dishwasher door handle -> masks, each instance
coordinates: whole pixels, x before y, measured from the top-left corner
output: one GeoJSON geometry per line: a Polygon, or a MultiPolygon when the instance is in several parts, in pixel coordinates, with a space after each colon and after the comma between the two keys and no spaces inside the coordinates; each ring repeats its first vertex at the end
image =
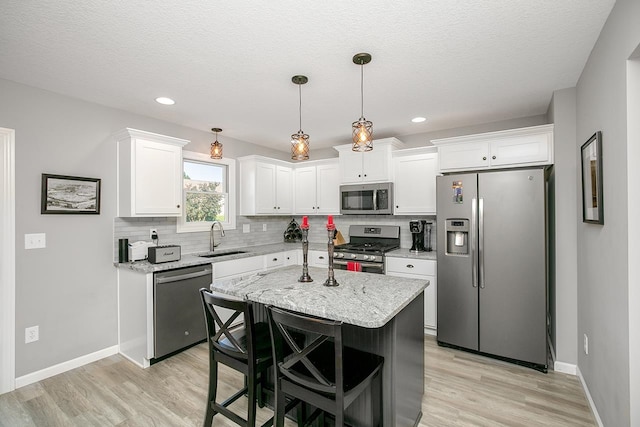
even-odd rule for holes
{"type": "Polygon", "coordinates": [[[156,283],[169,283],[178,281],[210,275],[213,269],[207,269],[202,271],[173,276],[163,276],[157,275],[155,279],[156,283]]]}

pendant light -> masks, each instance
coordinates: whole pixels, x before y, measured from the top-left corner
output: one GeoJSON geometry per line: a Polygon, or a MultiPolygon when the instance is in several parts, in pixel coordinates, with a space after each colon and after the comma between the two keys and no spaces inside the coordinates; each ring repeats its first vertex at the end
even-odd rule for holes
{"type": "Polygon", "coordinates": [[[360,152],[371,151],[373,148],[373,123],[365,119],[363,111],[363,66],[371,61],[372,57],[369,53],[359,53],[353,56],[353,63],[361,66],[361,115],[358,121],[352,123],[352,137],[353,141],[352,150],[360,152]]]}
{"type": "Polygon", "coordinates": [[[309,160],[309,136],[302,131],[301,120],[302,115],[301,85],[308,83],[308,77],[301,75],[292,76],[292,82],[298,85],[299,91],[299,129],[297,133],[291,135],[291,156],[292,160],[309,160]]]}
{"type": "Polygon", "coordinates": [[[217,139],[217,134],[223,130],[219,128],[211,128],[212,132],[215,132],[216,136],[215,138],[215,142],[212,143],[210,149],[210,155],[212,159],[222,159],[223,149],[223,144],[219,143],[217,139]]]}

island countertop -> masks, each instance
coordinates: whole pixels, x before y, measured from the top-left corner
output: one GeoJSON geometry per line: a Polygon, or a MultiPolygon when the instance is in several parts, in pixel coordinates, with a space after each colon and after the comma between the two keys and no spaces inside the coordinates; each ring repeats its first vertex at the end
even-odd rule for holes
{"type": "Polygon", "coordinates": [[[309,267],[309,274],[315,281],[307,283],[297,282],[303,270],[300,266],[290,266],[274,270],[237,278],[215,280],[211,288],[215,291],[247,300],[307,314],[339,321],[367,328],[378,328],[383,326],[419,295],[429,284],[429,280],[400,278],[378,274],[335,270],[335,277],[340,285],[335,287],[328,287],[323,285],[327,277],[327,268],[309,267]]]}

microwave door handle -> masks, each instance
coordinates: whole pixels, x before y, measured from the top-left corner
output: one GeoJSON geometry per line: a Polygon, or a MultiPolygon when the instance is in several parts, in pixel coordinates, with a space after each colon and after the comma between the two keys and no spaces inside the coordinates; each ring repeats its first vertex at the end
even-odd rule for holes
{"type": "Polygon", "coordinates": [[[373,206],[374,210],[378,210],[377,196],[378,190],[373,190],[373,206]]]}

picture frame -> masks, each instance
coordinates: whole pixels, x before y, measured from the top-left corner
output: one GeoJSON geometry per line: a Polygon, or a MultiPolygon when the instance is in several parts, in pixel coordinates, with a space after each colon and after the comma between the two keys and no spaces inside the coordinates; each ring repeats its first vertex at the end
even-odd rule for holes
{"type": "Polygon", "coordinates": [[[602,163],[602,136],[599,130],[581,146],[582,193],[583,217],[583,223],[604,224],[603,205],[603,186],[602,163]]]}
{"type": "Polygon", "coordinates": [[[101,179],[93,178],[47,174],[42,174],[41,199],[41,214],[100,214],[100,201],[101,179]]]}

